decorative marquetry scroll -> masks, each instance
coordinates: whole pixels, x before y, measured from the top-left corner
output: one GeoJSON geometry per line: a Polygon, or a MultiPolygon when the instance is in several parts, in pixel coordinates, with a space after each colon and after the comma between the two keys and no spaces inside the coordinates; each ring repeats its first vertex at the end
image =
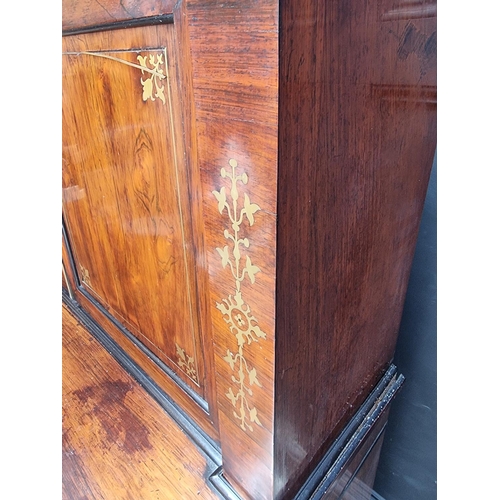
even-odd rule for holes
{"type": "Polygon", "coordinates": [[[245,349],[254,342],[258,342],[259,338],[265,339],[266,335],[260,328],[248,305],[243,298],[241,290],[241,283],[246,277],[253,285],[256,274],[261,270],[252,263],[248,255],[243,259],[240,251],[244,248],[249,248],[250,242],[248,238],[240,238],[239,233],[245,218],[251,227],[254,223],[254,214],[261,209],[257,204],[251,203],[248,195],[244,192],[243,203],[238,203],[241,199],[238,187],[238,183],[245,185],[249,182],[246,172],[237,175],[237,161],[230,158],[229,163],[231,170],[221,169],[221,178],[231,180],[231,186],[227,194],[225,185],[218,191],[212,191],[218,202],[218,209],[220,214],[226,211],[230,224],[228,228],[224,230],[224,236],[231,244],[216,249],[221,258],[223,268],[229,267],[235,282],[235,293],[222,300],[216,304],[237,341],[238,351],[234,353],[227,349],[227,354],[223,359],[227,362],[234,373],[231,378],[236,387],[228,389],[227,396],[236,410],[232,413],[239,420],[241,429],[253,431],[252,423],[262,425],[258,417],[257,409],[251,404],[250,397],[253,396],[252,385],[262,387],[257,377],[257,370],[250,365],[245,355],[245,349]]]}
{"type": "Polygon", "coordinates": [[[177,364],[193,381],[198,382],[198,376],[196,371],[194,358],[186,354],[184,349],[182,348],[176,343],[176,350],[178,358],[177,364]]]}

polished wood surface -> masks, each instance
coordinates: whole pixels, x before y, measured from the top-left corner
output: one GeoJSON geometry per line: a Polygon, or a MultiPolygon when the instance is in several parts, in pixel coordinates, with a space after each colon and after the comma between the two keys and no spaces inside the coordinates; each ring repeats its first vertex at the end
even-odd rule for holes
{"type": "Polygon", "coordinates": [[[225,475],[244,499],[272,499],[273,466],[274,396],[275,257],[278,95],[278,4],[273,0],[261,0],[250,2],[221,2],[214,0],[186,0],[182,20],[186,25],[191,53],[193,97],[195,108],[198,160],[202,183],[207,258],[209,273],[211,316],[213,324],[219,417],[219,429],[225,475]],[[249,262],[259,270],[254,274],[242,274],[249,262]],[[231,218],[241,223],[234,226],[231,218]]]}
{"type": "Polygon", "coordinates": [[[78,29],[119,22],[123,22],[143,18],[150,16],[155,16],[172,13],[176,0],[69,0],[62,0],[62,27],[63,31],[78,29]]]}
{"type": "Polygon", "coordinates": [[[123,500],[128,499],[156,500],[161,499],[214,499],[219,498],[206,484],[207,461],[182,430],[136,382],[125,372],[111,356],[70,313],[63,305],[62,314],[62,415],[63,419],[62,454],[62,499],[73,500],[78,498],[123,500]]]}
{"type": "MultiPolygon", "coordinates": [[[[142,76],[140,69],[89,53],[81,54],[82,46],[70,38],[64,38],[66,50],[63,56],[63,173],[63,209],[80,283],[105,307],[164,362],[179,370],[196,388],[200,377],[195,343],[198,333],[192,305],[196,303],[193,262],[186,250],[194,244],[187,238],[191,232],[187,223],[190,208],[182,200],[188,200],[188,192],[176,162],[174,133],[168,91],[162,81],[158,84],[164,91],[157,100],[144,102],[138,89],[142,76]],[[178,365],[179,348],[192,363],[178,365]]],[[[107,52],[100,50],[97,55],[113,56],[120,61],[136,63],[141,56],[163,62],[166,57],[162,49],[141,51],[118,50],[112,45],[107,52]]],[[[100,38],[96,45],[104,45],[100,34],[85,38],[100,38]]],[[[159,71],[166,72],[165,64],[159,64],[159,71]]],[[[85,48],[94,41],[86,39],[85,48]]],[[[155,46],[162,47],[159,39],[155,46]]]]}
{"type": "Polygon", "coordinates": [[[174,390],[210,434],[217,438],[213,373],[213,358],[206,298],[207,274],[204,259],[201,203],[196,203],[200,187],[199,174],[186,164],[185,115],[179,81],[175,34],[171,25],[68,36],[63,38],[63,213],[79,283],[75,293],[99,320],[107,313],[106,326],[139,363],[168,391],[174,390]],[[194,408],[198,401],[193,401],[152,361],[153,357],[163,363],[206,402],[200,409],[194,408]],[[120,329],[130,331],[140,344],[138,349],[120,329]],[[155,75],[146,70],[158,70],[155,75]]]}
{"type": "MultiPolygon", "coordinates": [[[[150,3],[140,4],[154,16],[171,8],[173,24],[65,37],[65,68],[80,68],[79,76],[65,76],[70,91],[65,119],[66,136],[74,139],[66,154],[65,187],[84,187],[84,194],[65,192],[65,217],[78,279],[69,280],[77,301],[222,448],[224,476],[245,499],[291,498],[384,372],[392,360],[436,139],[436,7],[431,1],[418,8],[401,0],[327,0],[253,1],[183,0],[171,6],[150,3]],[[135,67],[139,54],[156,55],[165,50],[169,81],[135,67]],[[176,261],[170,281],[162,276],[163,264],[176,261]],[[179,384],[148,352],[153,354],[185,384],[179,384]],[[186,368],[189,356],[195,361],[196,381],[186,368]],[[164,220],[172,230],[168,235],[158,230],[164,220]],[[126,336],[115,320],[126,326],[135,337],[126,336]],[[134,339],[149,347],[147,353],[134,339]],[[155,84],[166,86],[163,94],[155,84]]],[[[92,1],[65,4],[72,30],[106,22],[92,1]]]]}
{"type": "Polygon", "coordinates": [[[392,359],[436,142],[436,17],[385,19],[383,13],[396,2],[336,1],[283,1],[280,11],[280,103],[277,262],[275,456],[275,497],[289,497],[324,449],[370,391],[392,359]]]}

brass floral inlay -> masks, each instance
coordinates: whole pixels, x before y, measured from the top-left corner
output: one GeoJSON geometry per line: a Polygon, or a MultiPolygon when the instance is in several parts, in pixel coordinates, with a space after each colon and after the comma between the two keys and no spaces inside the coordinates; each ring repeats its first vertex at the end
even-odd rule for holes
{"type": "Polygon", "coordinates": [[[227,354],[223,359],[227,362],[234,373],[231,378],[235,385],[235,390],[229,388],[226,394],[236,410],[232,413],[240,422],[240,427],[244,430],[254,431],[251,422],[261,426],[256,408],[252,406],[249,397],[253,396],[252,385],[263,387],[258,380],[256,369],[250,365],[245,355],[245,349],[254,342],[258,342],[259,338],[265,339],[266,335],[257,324],[257,320],[253,315],[249,306],[242,297],[241,282],[247,277],[253,285],[256,274],[261,270],[252,263],[248,254],[243,261],[241,250],[250,246],[249,238],[240,238],[239,233],[245,217],[251,227],[254,223],[254,214],[261,209],[257,204],[251,203],[248,195],[244,193],[242,204],[237,202],[241,200],[238,189],[238,183],[247,184],[249,179],[246,173],[236,174],[237,164],[236,160],[230,158],[229,163],[231,170],[221,169],[221,178],[231,180],[231,186],[227,194],[225,186],[213,193],[218,202],[218,210],[221,215],[226,210],[230,224],[229,229],[224,229],[224,236],[231,244],[216,249],[221,258],[223,268],[229,267],[235,282],[235,293],[216,303],[238,344],[238,351],[234,353],[227,349],[227,354]]]}
{"type": "Polygon", "coordinates": [[[197,372],[195,366],[194,358],[186,354],[184,349],[182,348],[176,343],[176,348],[178,359],[178,365],[193,381],[198,382],[197,372]]]}
{"type": "Polygon", "coordinates": [[[153,101],[158,98],[165,104],[164,86],[160,85],[159,81],[164,78],[163,69],[159,66],[163,65],[163,54],[155,54],[157,55],[150,54],[149,57],[138,55],[137,58],[141,66],[142,74],[146,71],[151,74],[150,78],[144,80],[141,78],[141,83],[143,87],[143,101],[147,101],[147,99],[151,99],[153,101]],[[152,72],[148,66],[148,60],[153,70],[152,72]]]}

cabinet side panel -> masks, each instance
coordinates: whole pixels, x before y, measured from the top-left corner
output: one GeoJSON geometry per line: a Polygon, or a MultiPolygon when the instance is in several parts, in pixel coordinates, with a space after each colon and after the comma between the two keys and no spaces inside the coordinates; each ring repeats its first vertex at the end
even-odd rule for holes
{"type": "Polygon", "coordinates": [[[191,50],[199,166],[202,180],[204,220],[206,231],[206,254],[209,268],[210,302],[214,339],[217,398],[224,474],[243,498],[266,499],[272,498],[272,448],[274,385],[275,255],[277,135],[277,6],[274,1],[262,0],[248,2],[188,1],[179,19],[187,25],[191,50]]]}
{"type": "Polygon", "coordinates": [[[417,12],[404,0],[354,0],[280,2],[279,148],[276,360],[275,497],[288,499],[373,386],[392,359],[426,190],[436,144],[436,20],[432,2],[417,12]]]}

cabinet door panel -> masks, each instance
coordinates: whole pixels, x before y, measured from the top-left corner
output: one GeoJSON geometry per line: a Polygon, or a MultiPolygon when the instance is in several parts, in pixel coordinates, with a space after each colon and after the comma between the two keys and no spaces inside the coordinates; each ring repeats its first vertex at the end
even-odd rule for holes
{"type": "Polygon", "coordinates": [[[80,287],[105,309],[146,348],[164,363],[201,396],[205,397],[205,370],[201,344],[198,268],[195,258],[201,227],[192,228],[196,210],[192,204],[194,185],[188,180],[193,177],[184,161],[180,112],[175,90],[175,69],[172,64],[172,25],[159,28],[143,28],[143,40],[136,30],[123,30],[123,35],[95,34],[64,38],[63,62],[63,211],[80,287]]]}

